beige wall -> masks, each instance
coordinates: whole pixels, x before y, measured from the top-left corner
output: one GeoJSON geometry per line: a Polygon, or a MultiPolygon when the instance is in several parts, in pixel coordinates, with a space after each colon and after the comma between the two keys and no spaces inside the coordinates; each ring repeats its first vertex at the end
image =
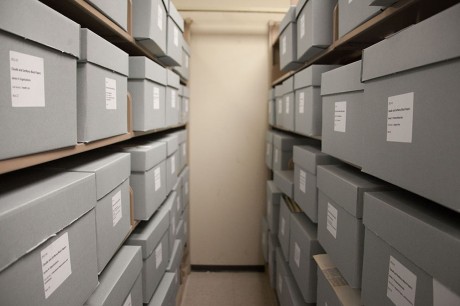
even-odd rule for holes
{"type": "Polygon", "coordinates": [[[269,20],[281,20],[283,14],[237,13],[212,13],[182,12],[183,16],[193,19],[191,41],[191,79],[190,83],[191,101],[189,130],[190,148],[190,218],[191,262],[195,265],[256,265],[263,264],[260,246],[260,228],[261,218],[265,211],[265,184],[267,172],[264,162],[264,150],[265,132],[267,128],[267,110],[266,103],[269,80],[267,24],[269,20]]]}

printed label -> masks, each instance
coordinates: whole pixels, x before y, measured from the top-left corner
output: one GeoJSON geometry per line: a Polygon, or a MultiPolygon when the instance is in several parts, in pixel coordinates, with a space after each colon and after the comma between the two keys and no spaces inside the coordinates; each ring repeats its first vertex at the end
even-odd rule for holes
{"type": "Polygon", "coordinates": [[[132,302],[131,293],[130,293],[127,298],[123,304],[123,306],[132,306],[132,302]]]}
{"type": "Polygon", "coordinates": [[[294,254],[294,260],[298,268],[299,266],[300,268],[300,256],[301,252],[300,248],[296,242],[295,241],[294,254]]]}
{"type": "Polygon", "coordinates": [[[112,198],[112,209],[113,223],[113,227],[115,227],[122,217],[122,204],[121,195],[121,191],[120,189],[112,198]]]}
{"type": "Polygon", "coordinates": [[[328,202],[327,217],[327,229],[331,234],[336,239],[337,229],[338,212],[337,210],[334,206],[329,203],[328,202]]]}
{"type": "Polygon", "coordinates": [[[159,110],[160,108],[160,88],[154,86],[153,89],[153,109],[155,110],[159,110]]]}
{"type": "Polygon", "coordinates": [[[281,274],[279,274],[278,277],[278,290],[281,294],[282,291],[283,285],[283,280],[281,274]]]}
{"type": "Polygon", "coordinates": [[[173,90],[171,92],[171,106],[172,108],[176,108],[176,92],[177,91],[173,90]]]}
{"type": "Polygon", "coordinates": [[[392,142],[399,142],[412,143],[413,112],[414,94],[415,93],[411,92],[405,94],[394,96],[388,98],[388,105],[387,128],[387,141],[392,142]]]}
{"type": "Polygon", "coordinates": [[[116,85],[116,80],[108,78],[105,78],[105,83],[106,103],[106,109],[109,110],[116,110],[117,108],[116,85]]]}
{"type": "Polygon", "coordinates": [[[400,306],[409,306],[414,305],[415,300],[416,288],[416,282],[417,278],[415,274],[413,273],[392,256],[390,256],[389,264],[389,268],[387,290],[387,296],[395,305],[400,306]]]}
{"type": "Polygon", "coordinates": [[[175,156],[174,154],[171,158],[171,174],[174,174],[176,170],[176,161],[175,156]]]}
{"type": "Polygon", "coordinates": [[[278,163],[278,158],[279,160],[278,155],[279,155],[278,150],[279,149],[275,148],[274,157],[274,162],[277,163],[278,163]]]}
{"type": "Polygon", "coordinates": [[[10,68],[11,90],[12,107],[45,107],[44,67],[44,60],[41,58],[13,51],[9,51],[10,61],[10,68]]]}
{"type": "Polygon", "coordinates": [[[347,102],[345,101],[341,101],[343,102],[335,102],[335,108],[334,127],[334,131],[339,132],[346,132],[346,106],[347,102]]]}
{"type": "Polygon", "coordinates": [[[285,107],[286,105],[286,111],[285,109],[286,114],[289,114],[290,102],[290,97],[288,96],[287,95],[286,99],[285,103],[286,101],[285,107]]]}
{"type": "Polygon", "coordinates": [[[341,275],[337,268],[332,268],[323,270],[324,275],[331,285],[333,287],[347,286],[348,285],[344,278],[341,275]]]}
{"type": "Polygon", "coordinates": [[[154,176],[155,192],[159,190],[161,187],[161,169],[160,167],[156,167],[158,168],[154,169],[154,176]]]}
{"type": "Polygon", "coordinates": [[[300,168],[299,183],[299,187],[301,191],[301,192],[306,193],[306,172],[301,169],[300,168]]]}
{"type": "Polygon", "coordinates": [[[302,14],[301,18],[300,19],[300,38],[302,39],[305,35],[305,14],[302,14]]]}
{"type": "Polygon", "coordinates": [[[440,282],[433,278],[433,306],[449,306],[460,305],[460,297],[442,284],[440,282]]]}
{"type": "Polygon", "coordinates": [[[157,25],[161,32],[162,30],[163,32],[163,11],[161,3],[158,6],[158,14],[157,25]]]}
{"type": "Polygon", "coordinates": [[[174,27],[173,36],[174,44],[177,48],[179,45],[179,31],[177,27],[174,27]]]}
{"type": "Polygon", "coordinates": [[[304,92],[301,92],[299,96],[299,113],[302,114],[305,112],[305,96],[304,92]]]}
{"type": "Polygon", "coordinates": [[[69,244],[68,234],[67,232],[41,251],[41,259],[43,276],[45,297],[46,299],[72,274],[71,268],[69,244]]]}
{"type": "Polygon", "coordinates": [[[282,39],[282,55],[285,55],[286,53],[286,49],[287,39],[286,35],[283,35],[281,41],[282,39]]]}
{"type": "Polygon", "coordinates": [[[285,232],[285,220],[282,216],[281,221],[281,226],[280,231],[282,236],[284,236],[285,232]]]}
{"type": "Polygon", "coordinates": [[[161,242],[155,250],[156,267],[157,270],[160,265],[162,261],[162,244],[161,242]]]}
{"type": "Polygon", "coordinates": [[[282,101],[280,98],[278,101],[278,113],[281,114],[282,114],[282,101]]]}

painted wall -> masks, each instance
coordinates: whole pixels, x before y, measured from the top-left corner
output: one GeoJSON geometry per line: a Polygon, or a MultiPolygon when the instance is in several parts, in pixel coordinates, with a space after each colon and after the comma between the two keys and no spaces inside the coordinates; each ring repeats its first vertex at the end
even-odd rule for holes
{"type": "Polygon", "coordinates": [[[268,20],[281,20],[284,14],[238,13],[182,12],[183,18],[192,18],[191,37],[191,62],[189,139],[190,143],[190,229],[191,261],[193,265],[259,265],[263,263],[260,245],[261,235],[261,218],[265,211],[265,184],[267,176],[267,170],[264,162],[265,134],[267,127],[267,102],[269,83],[268,20]]]}

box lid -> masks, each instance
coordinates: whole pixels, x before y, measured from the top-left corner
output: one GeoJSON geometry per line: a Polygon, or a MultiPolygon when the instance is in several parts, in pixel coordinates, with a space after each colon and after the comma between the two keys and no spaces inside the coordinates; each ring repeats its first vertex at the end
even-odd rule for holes
{"type": "Polygon", "coordinates": [[[89,173],[65,172],[30,169],[0,176],[0,233],[0,244],[1,248],[0,257],[0,272],[26,254],[31,251],[95,207],[96,203],[95,176],[89,173]]]}
{"type": "Polygon", "coordinates": [[[167,73],[167,85],[174,88],[179,89],[180,83],[180,77],[176,73],[169,69],[166,69],[167,73]]]}
{"type": "Polygon", "coordinates": [[[174,243],[173,251],[171,256],[170,257],[168,265],[166,268],[166,271],[171,272],[175,272],[175,268],[179,266],[182,259],[183,251],[183,241],[179,239],[176,239],[174,243]]]}
{"type": "Polygon", "coordinates": [[[365,226],[410,260],[452,291],[458,294],[460,293],[460,279],[458,275],[460,268],[460,226],[460,216],[453,212],[435,203],[407,192],[399,191],[379,192],[366,193],[364,197],[365,207],[363,222],[365,226]],[[388,225],[391,219],[391,226],[388,225]]]}
{"type": "Polygon", "coordinates": [[[458,4],[434,16],[408,28],[368,48],[363,51],[363,81],[369,80],[391,74],[443,61],[460,57],[460,40],[456,29],[460,29],[460,4],[458,4]]]}
{"type": "Polygon", "coordinates": [[[296,7],[296,20],[298,17],[305,5],[309,0],[299,0],[296,7]]]}
{"type": "Polygon", "coordinates": [[[180,130],[179,130],[173,133],[167,135],[174,136],[178,137],[177,138],[178,144],[181,144],[187,140],[187,131],[184,129],[180,130]]]}
{"type": "Polygon", "coordinates": [[[340,67],[339,65],[312,65],[296,73],[294,76],[294,89],[298,89],[313,86],[321,86],[321,76],[324,72],[340,67]]]}
{"type": "Polygon", "coordinates": [[[285,15],[280,24],[279,31],[279,33],[282,33],[288,25],[296,21],[296,7],[291,5],[285,15]]]}
{"type": "Polygon", "coordinates": [[[291,214],[290,227],[295,227],[298,232],[299,230],[302,234],[302,237],[305,238],[304,241],[308,241],[309,245],[308,253],[307,251],[308,256],[322,252],[324,251],[318,242],[317,237],[317,225],[312,222],[304,213],[295,213],[291,214]]]}
{"type": "Polygon", "coordinates": [[[129,56],[129,79],[147,79],[160,84],[166,86],[167,82],[166,77],[166,69],[153,61],[145,57],[141,56],[129,56]]]}
{"type": "Polygon", "coordinates": [[[275,146],[283,151],[292,151],[294,145],[312,145],[317,144],[320,142],[318,141],[310,138],[302,137],[294,137],[287,134],[277,133],[276,132],[273,136],[273,140],[274,146],[275,146]]]}
{"type": "Polygon", "coordinates": [[[133,246],[123,245],[117,252],[99,276],[99,285],[86,302],[85,305],[93,305],[108,306],[120,304],[129,294],[137,278],[141,272],[143,267],[142,254],[142,248],[139,246],[133,246]]]}
{"type": "Polygon", "coordinates": [[[282,90],[281,94],[284,95],[291,93],[294,91],[294,76],[291,77],[285,80],[282,84],[282,90]]]}
{"type": "Polygon", "coordinates": [[[175,273],[166,272],[160,282],[157,288],[148,305],[169,305],[168,302],[171,298],[174,292],[174,285],[175,273]]]}
{"type": "Polygon", "coordinates": [[[361,172],[355,168],[347,165],[323,165],[317,167],[317,187],[326,195],[337,204],[344,208],[349,213],[357,218],[362,218],[363,212],[363,198],[364,192],[389,189],[391,188],[389,185],[382,181],[361,172]]]}
{"type": "Polygon", "coordinates": [[[327,254],[320,254],[318,255],[314,255],[313,257],[317,264],[318,268],[321,272],[318,271],[318,273],[323,273],[330,286],[334,291],[339,301],[344,305],[362,305],[361,298],[361,293],[359,289],[351,288],[343,277],[340,272],[327,254]],[[343,284],[339,286],[336,285],[343,284]]]}
{"type": "Polygon", "coordinates": [[[276,85],[274,88],[275,98],[279,98],[282,97],[283,87],[283,86],[281,83],[280,85],[276,85]]]}
{"type": "Polygon", "coordinates": [[[183,86],[182,88],[182,92],[183,96],[189,98],[190,96],[189,88],[187,86],[183,86]]]}
{"type": "Polygon", "coordinates": [[[124,244],[131,245],[137,245],[142,247],[142,255],[144,259],[148,258],[153,252],[169,228],[170,224],[169,210],[160,209],[156,211],[149,221],[144,221],[140,222],[136,228],[124,244]]]}
{"type": "Polygon", "coordinates": [[[178,26],[182,33],[184,32],[184,20],[180,14],[177,10],[173,3],[171,2],[169,6],[168,14],[177,26],[178,26]]]}
{"type": "Polygon", "coordinates": [[[275,170],[274,173],[274,181],[280,190],[290,198],[293,198],[294,180],[294,171],[290,170],[275,170]]]}
{"type": "Polygon", "coordinates": [[[327,154],[322,152],[319,147],[306,145],[304,146],[294,146],[293,155],[293,159],[294,163],[298,165],[305,170],[315,175],[316,175],[317,171],[317,166],[320,165],[337,164],[341,163],[339,160],[327,154]]]}
{"type": "Polygon", "coordinates": [[[277,194],[281,195],[281,193],[282,193],[276,185],[273,180],[268,180],[267,183],[267,190],[268,190],[270,194],[277,194]]]}
{"type": "Polygon", "coordinates": [[[125,76],[129,76],[129,58],[128,54],[104,39],[88,29],[80,29],[80,55],[81,53],[80,61],[86,61],[116,72],[125,76]]]}
{"type": "Polygon", "coordinates": [[[80,57],[80,25],[65,17],[39,1],[18,0],[12,1],[0,1],[0,29],[24,38],[52,48],[78,58],[80,57]]]}
{"type": "Polygon", "coordinates": [[[361,81],[361,68],[362,60],[331,70],[322,74],[321,83],[321,96],[326,95],[358,91],[364,90],[364,85],[361,81]]]}
{"type": "Polygon", "coordinates": [[[159,139],[159,141],[162,141],[166,143],[167,147],[167,156],[171,156],[172,154],[178,150],[179,140],[178,135],[172,134],[171,134],[159,139]]]}
{"type": "Polygon", "coordinates": [[[64,170],[72,171],[94,173],[96,180],[96,193],[98,201],[126,180],[130,176],[131,170],[131,158],[130,154],[126,153],[88,152],[77,156],[73,156],[65,159],[59,160],[49,164],[51,168],[66,169],[64,170]]]}
{"type": "Polygon", "coordinates": [[[157,141],[152,142],[146,142],[123,145],[120,146],[120,149],[131,154],[131,171],[136,172],[144,172],[154,167],[166,159],[167,146],[165,142],[157,141]]]}

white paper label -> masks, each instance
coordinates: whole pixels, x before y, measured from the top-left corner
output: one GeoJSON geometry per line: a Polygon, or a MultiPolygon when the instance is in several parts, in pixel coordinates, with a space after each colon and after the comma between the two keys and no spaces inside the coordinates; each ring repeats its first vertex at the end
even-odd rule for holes
{"type": "Polygon", "coordinates": [[[176,170],[176,161],[175,156],[174,154],[171,158],[171,174],[174,174],[176,170]]]}
{"type": "Polygon", "coordinates": [[[157,270],[160,265],[162,261],[162,243],[160,243],[158,247],[155,250],[156,267],[157,270]]]}
{"type": "Polygon", "coordinates": [[[334,131],[339,132],[346,132],[346,108],[347,102],[345,101],[341,101],[343,102],[335,102],[335,106],[334,127],[334,131]]]}
{"type": "Polygon", "coordinates": [[[278,113],[281,114],[282,114],[282,101],[280,98],[278,101],[278,113]]]}
{"type": "Polygon", "coordinates": [[[278,157],[279,153],[277,148],[275,148],[274,157],[274,162],[277,163],[278,163],[278,157]]]}
{"type": "Polygon", "coordinates": [[[159,190],[161,187],[161,169],[160,167],[156,167],[158,168],[154,169],[154,176],[155,192],[159,190]]]}
{"type": "Polygon", "coordinates": [[[161,3],[158,6],[158,14],[157,25],[161,32],[162,30],[163,32],[163,11],[161,3]]]}
{"type": "Polygon", "coordinates": [[[282,55],[286,54],[286,49],[287,39],[286,35],[283,35],[281,41],[282,39],[282,55]]]}
{"type": "Polygon", "coordinates": [[[328,202],[327,217],[327,229],[331,234],[334,238],[336,238],[337,230],[338,212],[336,208],[332,205],[329,203],[328,202]]]}
{"type": "Polygon", "coordinates": [[[130,293],[127,298],[123,304],[123,306],[132,306],[132,302],[131,293],[130,293]]]}
{"type": "Polygon", "coordinates": [[[116,85],[116,81],[115,79],[105,78],[105,83],[106,103],[106,109],[109,110],[116,110],[117,108],[117,103],[116,90],[117,92],[116,85]]]}
{"type": "Polygon", "coordinates": [[[154,86],[153,89],[153,109],[155,110],[159,110],[160,108],[160,88],[154,86]]]}
{"type": "Polygon", "coordinates": [[[433,306],[456,306],[460,305],[460,297],[442,284],[440,282],[433,278],[433,306]]]}
{"type": "Polygon", "coordinates": [[[388,105],[387,128],[387,141],[392,142],[399,142],[412,143],[413,112],[414,94],[415,93],[411,92],[405,94],[394,96],[388,98],[388,105]]]}
{"type": "Polygon", "coordinates": [[[43,58],[33,56],[13,51],[9,51],[10,61],[11,94],[12,103],[12,107],[45,107],[44,67],[44,62],[43,58]]]}
{"type": "Polygon", "coordinates": [[[41,259],[43,276],[45,297],[46,299],[72,274],[71,268],[69,244],[68,234],[67,232],[41,251],[41,259]]]}
{"type": "Polygon", "coordinates": [[[301,169],[300,168],[299,183],[299,187],[301,191],[301,192],[306,193],[306,172],[301,169]]]}
{"type": "Polygon", "coordinates": [[[286,114],[289,114],[290,102],[290,97],[288,96],[287,95],[285,103],[286,111],[285,109],[286,114]]]}
{"type": "Polygon", "coordinates": [[[415,300],[416,288],[416,282],[417,278],[415,274],[413,273],[392,256],[390,256],[389,265],[388,279],[387,290],[387,296],[395,305],[400,306],[407,306],[414,305],[415,300]]]}
{"type": "Polygon", "coordinates": [[[172,108],[176,108],[176,92],[177,91],[173,90],[171,92],[171,106],[172,108]]]}
{"type": "Polygon", "coordinates": [[[281,274],[279,274],[278,277],[278,290],[281,294],[282,291],[283,285],[283,280],[281,274]]]}
{"type": "Polygon", "coordinates": [[[305,14],[302,14],[301,18],[300,19],[300,38],[302,39],[305,35],[305,14]]]}
{"type": "Polygon", "coordinates": [[[305,111],[305,96],[304,92],[300,92],[299,99],[299,114],[303,114],[305,111]]]}
{"type": "Polygon", "coordinates": [[[185,142],[182,147],[182,155],[185,157],[187,153],[187,145],[185,142]]]}
{"type": "Polygon", "coordinates": [[[282,236],[284,236],[285,232],[285,220],[282,216],[281,221],[281,226],[280,231],[282,236]]]}
{"type": "Polygon", "coordinates": [[[188,194],[189,192],[189,184],[190,183],[186,182],[185,187],[185,194],[188,194]]]}
{"type": "Polygon", "coordinates": [[[174,32],[173,30],[174,34],[173,32],[174,35],[173,36],[174,44],[177,48],[179,45],[179,31],[177,27],[174,27],[174,32]]]}
{"type": "Polygon", "coordinates": [[[120,189],[112,198],[112,211],[113,223],[113,227],[115,227],[122,217],[122,204],[121,195],[121,191],[120,189]]]}
{"type": "Polygon", "coordinates": [[[294,254],[294,260],[298,268],[299,266],[300,268],[300,256],[301,252],[300,248],[296,242],[295,241],[294,254]]]}

